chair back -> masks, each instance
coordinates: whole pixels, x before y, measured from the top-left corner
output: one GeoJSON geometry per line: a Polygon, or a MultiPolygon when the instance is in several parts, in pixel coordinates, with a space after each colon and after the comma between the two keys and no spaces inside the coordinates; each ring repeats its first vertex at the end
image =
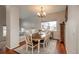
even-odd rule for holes
{"type": "Polygon", "coordinates": [[[50,38],[50,33],[47,33],[45,37],[45,40],[49,40],[50,38]]]}
{"type": "Polygon", "coordinates": [[[30,34],[26,34],[26,39],[27,43],[32,43],[32,36],[30,34]]]}

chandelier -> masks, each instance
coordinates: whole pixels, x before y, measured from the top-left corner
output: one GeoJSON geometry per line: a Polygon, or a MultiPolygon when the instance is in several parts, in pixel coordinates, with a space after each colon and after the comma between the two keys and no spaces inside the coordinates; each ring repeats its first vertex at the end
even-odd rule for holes
{"type": "Polygon", "coordinates": [[[42,5],[39,12],[37,12],[37,16],[41,17],[42,18],[46,16],[46,13],[43,6],[42,5]]]}

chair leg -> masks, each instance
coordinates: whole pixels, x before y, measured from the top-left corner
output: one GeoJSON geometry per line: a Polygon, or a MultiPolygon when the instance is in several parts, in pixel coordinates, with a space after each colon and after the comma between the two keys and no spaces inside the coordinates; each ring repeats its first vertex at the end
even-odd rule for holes
{"type": "Polygon", "coordinates": [[[46,48],[47,46],[47,41],[45,44],[46,48]]]}
{"type": "Polygon", "coordinates": [[[26,51],[28,51],[28,45],[26,45],[26,51]]]}
{"type": "Polygon", "coordinates": [[[45,44],[43,44],[43,48],[45,48],[45,44]]]}
{"type": "Polygon", "coordinates": [[[32,55],[33,53],[33,46],[32,48],[32,55]]]}
{"type": "Polygon", "coordinates": [[[43,49],[45,47],[44,43],[43,45],[43,49]]]}
{"type": "Polygon", "coordinates": [[[46,48],[48,44],[48,43],[47,41],[46,44],[46,48]]]}
{"type": "Polygon", "coordinates": [[[47,42],[47,45],[49,45],[49,39],[47,42]]]}
{"type": "Polygon", "coordinates": [[[38,41],[38,55],[40,51],[40,41],[38,41]]]}

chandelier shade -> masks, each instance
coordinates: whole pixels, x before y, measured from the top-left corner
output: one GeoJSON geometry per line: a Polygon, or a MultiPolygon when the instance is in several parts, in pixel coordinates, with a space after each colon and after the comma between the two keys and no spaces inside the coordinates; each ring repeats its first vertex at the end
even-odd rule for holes
{"type": "Polygon", "coordinates": [[[37,16],[41,17],[42,18],[46,16],[46,13],[43,6],[42,5],[39,12],[37,12],[37,16]]]}

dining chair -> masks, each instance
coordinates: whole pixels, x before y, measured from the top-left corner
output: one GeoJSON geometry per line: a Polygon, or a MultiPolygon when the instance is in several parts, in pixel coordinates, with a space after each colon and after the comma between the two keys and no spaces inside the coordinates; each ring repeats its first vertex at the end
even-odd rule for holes
{"type": "Polygon", "coordinates": [[[49,43],[50,39],[50,32],[48,32],[45,38],[46,43],[46,47],[49,43]]]}
{"type": "Polygon", "coordinates": [[[32,49],[32,54],[34,49],[38,44],[38,43],[33,42],[32,37],[32,35],[27,34],[26,37],[26,41],[25,39],[26,43],[26,50],[27,52],[29,47],[30,48],[32,49]]]}
{"type": "Polygon", "coordinates": [[[40,44],[43,45],[43,48],[48,45],[50,37],[50,33],[46,33],[45,38],[44,36],[43,40],[40,41],[40,44]]]}

